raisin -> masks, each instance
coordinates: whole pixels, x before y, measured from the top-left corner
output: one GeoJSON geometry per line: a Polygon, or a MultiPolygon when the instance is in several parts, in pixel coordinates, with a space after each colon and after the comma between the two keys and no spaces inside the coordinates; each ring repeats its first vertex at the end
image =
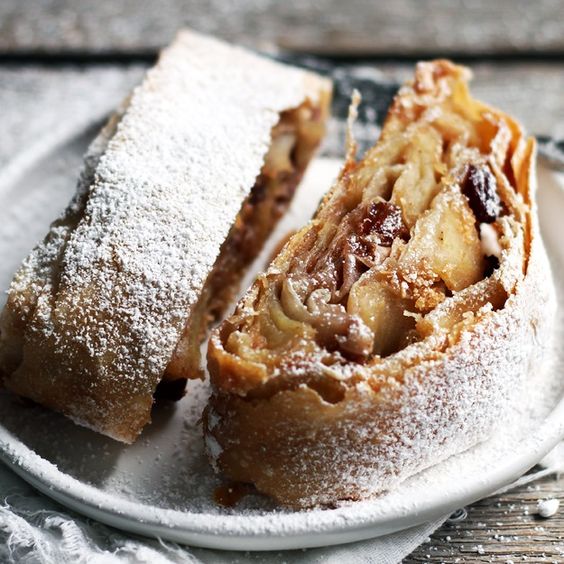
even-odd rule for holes
{"type": "Polygon", "coordinates": [[[360,230],[362,235],[368,235],[373,233],[377,233],[380,246],[391,246],[396,237],[408,238],[408,230],[403,222],[402,213],[399,206],[386,202],[378,202],[371,204],[366,215],[360,224],[360,230]]]}
{"type": "Polygon", "coordinates": [[[372,245],[368,242],[354,234],[349,237],[346,243],[344,251],[345,253],[349,252],[357,256],[363,257],[367,257],[373,255],[373,243],[372,245]]]}
{"type": "Polygon", "coordinates": [[[500,267],[499,259],[495,256],[486,256],[485,259],[485,269],[484,276],[486,277],[490,277],[496,269],[500,267]]]}
{"type": "Polygon", "coordinates": [[[462,191],[468,200],[470,206],[476,218],[479,223],[491,223],[495,221],[501,211],[501,202],[497,190],[497,183],[494,176],[487,167],[478,167],[474,165],[470,165],[462,185],[462,191]]]}

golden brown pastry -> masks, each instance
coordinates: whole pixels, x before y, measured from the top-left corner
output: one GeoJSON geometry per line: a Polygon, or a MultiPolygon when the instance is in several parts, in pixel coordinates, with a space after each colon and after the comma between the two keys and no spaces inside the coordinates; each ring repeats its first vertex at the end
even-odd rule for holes
{"type": "Polygon", "coordinates": [[[512,118],[471,98],[467,87],[468,71],[445,60],[417,64],[415,78],[401,89],[390,108],[379,142],[356,162],[352,146],[340,175],[309,224],[289,240],[265,274],[260,275],[232,315],[212,334],[208,353],[213,392],[204,421],[208,453],[216,469],[230,480],[254,484],[258,490],[289,506],[303,507],[364,498],[390,488],[412,474],[486,439],[527,375],[541,365],[555,308],[550,273],[539,233],[535,207],[535,144],[512,118]]]}
{"type": "Polygon", "coordinates": [[[0,323],[0,369],[6,388],[67,415],[77,422],[126,443],[134,440],[149,420],[154,395],[181,397],[187,378],[201,377],[199,347],[211,320],[220,314],[232,297],[243,272],[290,201],[295,188],[323,134],[330,96],[330,83],[316,75],[262,58],[252,53],[191,32],[182,32],[89,149],[76,196],[62,217],[54,222],[45,240],[34,249],[14,277],[0,323]]]}

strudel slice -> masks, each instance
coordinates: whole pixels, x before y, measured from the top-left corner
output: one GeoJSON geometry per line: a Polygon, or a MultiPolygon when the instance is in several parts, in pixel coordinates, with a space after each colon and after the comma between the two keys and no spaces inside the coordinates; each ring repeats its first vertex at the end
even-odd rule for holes
{"type": "Polygon", "coordinates": [[[287,206],[303,172],[322,137],[330,98],[330,84],[319,76],[275,62],[222,42],[187,31],[181,32],[90,148],[75,199],[61,218],[54,222],[45,240],[34,249],[14,277],[0,323],[0,367],[4,385],[12,391],[65,414],[77,422],[126,443],[134,440],[149,420],[154,396],[181,397],[187,378],[201,377],[199,348],[211,320],[220,315],[233,296],[240,277],[287,206]]]}
{"type": "Polygon", "coordinates": [[[281,503],[301,507],[365,498],[390,488],[408,476],[484,440],[500,421],[523,380],[539,366],[547,345],[554,311],[553,288],[535,211],[535,144],[512,118],[471,98],[467,87],[468,71],[445,60],[417,64],[415,78],[401,89],[390,108],[379,142],[357,162],[352,148],[337,181],[305,228],[291,238],[266,272],[259,276],[232,316],[213,333],[208,351],[213,393],[205,417],[206,444],[213,464],[227,479],[252,484],[281,503]]]}

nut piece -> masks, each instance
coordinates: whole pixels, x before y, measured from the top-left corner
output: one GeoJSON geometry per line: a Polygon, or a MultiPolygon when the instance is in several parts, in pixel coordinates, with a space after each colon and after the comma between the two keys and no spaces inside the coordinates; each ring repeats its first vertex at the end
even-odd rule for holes
{"type": "Polygon", "coordinates": [[[462,192],[467,198],[478,223],[491,223],[496,220],[501,210],[501,205],[499,196],[497,190],[497,183],[495,178],[488,168],[484,166],[480,167],[470,164],[467,173],[462,185],[462,192]]]}

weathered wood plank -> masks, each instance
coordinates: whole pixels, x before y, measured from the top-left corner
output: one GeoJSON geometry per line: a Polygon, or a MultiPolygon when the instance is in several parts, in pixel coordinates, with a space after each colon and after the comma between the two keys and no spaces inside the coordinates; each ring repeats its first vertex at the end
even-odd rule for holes
{"type": "Polygon", "coordinates": [[[484,563],[551,562],[560,563],[564,561],[564,507],[553,517],[546,519],[540,518],[536,512],[537,500],[557,497],[564,506],[564,476],[558,478],[550,477],[531,485],[521,487],[510,492],[483,500],[467,508],[469,517],[457,524],[445,524],[432,535],[428,543],[423,544],[404,560],[404,564],[429,563],[456,563],[475,562],[484,563]]]}
{"type": "MultiPolygon", "coordinates": [[[[486,63],[467,65],[473,70],[474,78],[471,84],[471,89],[474,96],[491,104],[518,118],[531,134],[549,134],[559,138],[564,138],[564,61],[561,63],[533,63],[527,62],[486,64],[486,63]]],[[[387,77],[402,82],[413,74],[413,65],[378,64],[374,66],[387,77]]]]}
{"type": "Polygon", "coordinates": [[[560,0],[469,0],[462,2],[447,0],[395,0],[391,2],[375,2],[371,0],[160,0],[98,0],[1,0],[0,5],[0,51],[14,53],[19,51],[147,52],[167,44],[178,28],[185,25],[253,45],[277,45],[289,49],[321,53],[420,55],[426,53],[457,53],[474,54],[499,53],[564,52],[564,2],[560,0]]]}
{"type": "MultiPolygon", "coordinates": [[[[94,101],[104,97],[109,85],[100,81],[99,77],[106,74],[115,76],[114,85],[116,92],[114,96],[125,95],[133,80],[139,80],[144,66],[139,65],[132,76],[130,67],[114,65],[70,67],[34,67],[0,66],[0,93],[4,99],[2,111],[6,124],[15,123],[14,134],[0,136],[0,146],[17,143],[25,121],[29,121],[31,128],[39,129],[46,118],[46,108],[56,121],[57,101],[63,108],[78,104],[88,105],[84,92],[94,101]],[[26,104],[38,111],[33,119],[28,113],[17,110],[26,104]],[[124,76],[123,82],[118,79],[121,72],[124,76]]],[[[473,65],[475,79],[472,84],[472,91],[478,97],[516,116],[530,133],[564,139],[564,62],[548,64],[527,63],[515,64],[487,64],[473,65]]],[[[381,121],[386,109],[386,99],[391,99],[396,84],[413,75],[413,65],[384,64],[333,66],[330,75],[338,82],[340,101],[336,109],[342,118],[345,114],[347,97],[355,86],[366,94],[365,101],[366,107],[361,107],[361,113],[375,121],[381,121]],[[379,84],[379,97],[374,108],[374,83],[379,84]]],[[[344,126],[335,123],[331,130],[332,135],[325,146],[330,156],[339,156],[343,148],[344,126]]],[[[360,141],[372,145],[377,135],[376,128],[359,128],[360,141]]]]}

